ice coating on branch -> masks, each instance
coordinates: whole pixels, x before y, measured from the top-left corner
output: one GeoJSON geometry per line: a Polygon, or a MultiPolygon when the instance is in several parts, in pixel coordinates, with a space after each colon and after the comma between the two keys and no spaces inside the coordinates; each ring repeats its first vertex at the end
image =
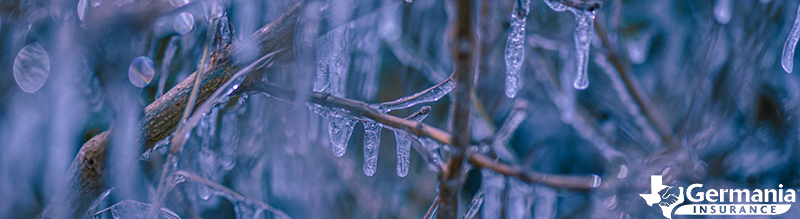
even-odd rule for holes
{"type": "Polygon", "coordinates": [[[557,2],[553,0],[543,0],[548,7],[552,10],[558,12],[562,12],[566,10],[567,10],[567,6],[561,3],[557,2]]]}
{"type": "Polygon", "coordinates": [[[33,93],[42,87],[49,75],[50,65],[50,61],[47,53],[43,47],[38,42],[34,42],[24,47],[17,55],[14,61],[13,68],[13,72],[14,78],[18,86],[24,91],[28,93],[33,93]]]}
{"type": "Polygon", "coordinates": [[[380,144],[380,140],[381,126],[379,123],[372,121],[368,122],[363,123],[365,131],[364,144],[364,164],[363,169],[364,173],[368,176],[372,176],[376,172],[377,166],[377,160],[380,144]]]}
{"type": "Polygon", "coordinates": [[[800,15],[800,5],[798,8],[794,23],[786,42],[784,47],[781,60],[781,64],[783,68],[786,72],[791,74],[793,70],[793,62],[795,50],[797,43],[800,38],[800,15]]]}
{"type": "MultiPolygon", "coordinates": [[[[411,143],[411,137],[404,132],[400,131],[394,131],[395,136],[396,140],[397,150],[397,164],[396,171],[397,175],[401,177],[405,177],[408,173],[409,167],[409,162],[411,143]]],[[[421,122],[423,120],[427,117],[430,110],[429,105],[424,107],[407,118],[406,119],[417,122],[421,122]]]]}
{"type": "Polygon", "coordinates": [[[530,6],[530,0],[517,0],[515,6],[514,13],[512,13],[512,19],[510,29],[508,36],[504,55],[506,70],[506,74],[505,93],[508,98],[513,98],[521,88],[520,77],[525,56],[525,48],[526,30],[525,32],[526,20],[530,6]]]}
{"type": "Polygon", "coordinates": [[[715,3],[713,10],[714,12],[714,17],[718,23],[722,24],[726,24],[730,21],[732,17],[733,5],[731,1],[732,0],[717,0],[715,3]]]}
{"type": "Polygon", "coordinates": [[[451,76],[444,81],[432,87],[420,92],[414,94],[410,96],[405,97],[392,101],[382,103],[378,105],[374,105],[371,107],[375,108],[382,113],[387,113],[393,110],[405,109],[422,103],[433,102],[437,101],[446,95],[450,92],[455,88],[455,82],[451,76]]]}
{"type": "Polygon", "coordinates": [[[576,27],[574,35],[577,63],[577,74],[573,85],[576,90],[584,90],[589,87],[589,82],[587,73],[591,40],[594,29],[594,21],[596,13],[596,10],[586,10],[582,11],[576,10],[571,10],[574,14],[576,18],[576,27]]]}

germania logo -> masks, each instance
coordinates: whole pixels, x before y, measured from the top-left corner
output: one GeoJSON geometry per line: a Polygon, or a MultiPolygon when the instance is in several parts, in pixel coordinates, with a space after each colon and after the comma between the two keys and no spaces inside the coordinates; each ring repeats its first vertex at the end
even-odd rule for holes
{"type": "Polygon", "coordinates": [[[707,189],[703,190],[703,184],[692,184],[684,191],[684,187],[677,187],[662,185],[662,175],[651,175],[651,193],[647,194],[640,194],[649,206],[656,204],[661,208],[664,217],[671,219],[674,208],[679,207],[674,212],[675,215],[778,215],[787,212],[795,201],[796,190],[790,189],[783,189],[783,185],[779,184],[777,189],[707,189]],[[693,203],[710,203],[708,204],[684,204],[684,197],[693,203]]]}

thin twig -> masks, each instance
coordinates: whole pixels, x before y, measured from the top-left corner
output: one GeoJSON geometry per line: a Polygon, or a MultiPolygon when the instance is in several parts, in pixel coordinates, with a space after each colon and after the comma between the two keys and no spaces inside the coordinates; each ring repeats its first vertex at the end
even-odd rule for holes
{"type": "Polygon", "coordinates": [[[423,218],[426,219],[431,218],[431,217],[434,212],[434,211],[438,205],[439,200],[439,196],[437,195],[423,218]]]}

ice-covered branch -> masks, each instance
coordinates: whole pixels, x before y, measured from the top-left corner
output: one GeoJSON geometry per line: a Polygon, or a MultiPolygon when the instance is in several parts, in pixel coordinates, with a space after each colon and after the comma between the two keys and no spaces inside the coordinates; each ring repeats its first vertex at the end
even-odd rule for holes
{"type": "MultiPolygon", "coordinates": [[[[363,117],[379,122],[394,129],[405,130],[418,137],[429,137],[443,144],[452,144],[452,134],[443,130],[433,127],[424,123],[416,122],[412,120],[415,115],[413,114],[406,119],[387,114],[383,114],[370,107],[369,104],[360,101],[337,97],[324,93],[311,91],[309,101],[324,106],[340,108],[348,111],[356,116],[363,117]]],[[[539,183],[554,187],[581,189],[596,188],[590,185],[599,185],[600,180],[596,175],[584,176],[557,175],[541,173],[518,166],[512,166],[499,162],[494,161],[485,155],[477,153],[472,153],[469,158],[469,163],[479,168],[485,168],[490,169],[502,174],[517,177],[524,182],[533,183],[539,183]]],[[[272,83],[268,82],[262,82],[240,88],[241,92],[257,92],[276,99],[280,99],[284,100],[293,98],[295,94],[295,90],[272,83]]]]}

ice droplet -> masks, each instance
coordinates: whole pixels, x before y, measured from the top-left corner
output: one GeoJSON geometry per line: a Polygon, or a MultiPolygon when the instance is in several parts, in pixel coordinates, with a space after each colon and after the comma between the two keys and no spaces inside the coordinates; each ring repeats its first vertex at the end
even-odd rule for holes
{"type": "Polygon", "coordinates": [[[573,84],[574,88],[578,90],[584,90],[588,88],[589,84],[588,75],[587,75],[590,47],[592,40],[591,40],[594,29],[594,21],[596,13],[596,10],[583,10],[585,11],[572,10],[575,15],[577,23],[574,36],[577,60],[577,75],[573,84]]]}
{"type": "Polygon", "coordinates": [[[723,25],[727,24],[731,19],[732,17],[733,5],[730,0],[717,0],[715,3],[713,10],[714,12],[714,16],[717,22],[723,25]]]}
{"type": "Polygon", "coordinates": [[[49,75],[50,65],[49,58],[45,50],[37,41],[24,47],[17,55],[14,61],[13,70],[14,77],[17,84],[22,90],[28,93],[33,93],[42,87],[49,75]]]}
{"type": "Polygon", "coordinates": [[[364,122],[365,135],[364,140],[364,163],[363,170],[366,176],[373,176],[376,171],[377,167],[377,158],[379,150],[380,142],[380,133],[382,128],[380,124],[376,122],[364,122]]]}
{"type": "Polygon", "coordinates": [[[194,25],[194,19],[192,14],[187,12],[183,12],[178,15],[175,19],[173,23],[174,28],[180,35],[184,35],[192,30],[194,25]]]}
{"type": "MultiPolygon", "coordinates": [[[[403,132],[399,131],[394,131],[395,136],[397,145],[397,164],[396,171],[397,175],[401,177],[405,177],[408,173],[409,167],[409,162],[411,143],[411,137],[407,134],[403,132]]],[[[428,115],[427,110],[429,113],[430,107],[428,106],[422,108],[407,119],[412,121],[419,122],[425,119],[428,115]]]]}
{"type": "Polygon", "coordinates": [[[787,73],[791,74],[793,70],[793,62],[795,50],[797,43],[800,38],[800,15],[800,6],[798,6],[797,12],[794,23],[786,42],[784,46],[781,60],[781,64],[783,68],[787,73]]]}
{"type": "Polygon", "coordinates": [[[149,84],[153,78],[154,74],[154,68],[152,60],[149,57],[141,56],[134,59],[129,68],[128,73],[129,79],[134,86],[142,88],[149,84]]]}
{"type": "Polygon", "coordinates": [[[508,98],[513,98],[521,88],[520,76],[521,76],[522,67],[525,57],[525,46],[526,33],[525,29],[527,16],[529,11],[530,0],[519,0],[521,1],[516,1],[514,13],[512,15],[512,19],[504,55],[506,70],[506,76],[505,93],[508,98]]]}

